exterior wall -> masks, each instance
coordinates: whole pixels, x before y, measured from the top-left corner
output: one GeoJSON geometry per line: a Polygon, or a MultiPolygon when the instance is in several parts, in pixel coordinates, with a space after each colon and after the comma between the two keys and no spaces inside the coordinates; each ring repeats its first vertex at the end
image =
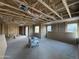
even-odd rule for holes
{"type": "Polygon", "coordinates": [[[58,32],[65,32],[65,27],[66,27],[65,23],[57,24],[59,25],[58,29],[59,27],[58,32]]]}
{"type": "Polygon", "coordinates": [[[14,24],[8,24],[8,35],[12,35],[16,36],[19,35],[19,26],[18,26],[14,24]]]}
{"type": "Polygon", "coordinates": [[[5,24],[3,25],[4,29],[5,36],[9,35],[8,34],[8,26],[9,25],[5,24]]]}
{"type": "MultiPolygon", "coordinates": [[[[52,34],[50,35],[49,36],[47,32],[47,36],[52,37],[53,34],[54,33],[56,32],[57,34],[57,32],[60,33],[65,33],[66,29],[66,25],[69,23],[78,23],[78,27],[77,31],[78,35],[78,39],[74,39],[77,41],[77,45],[79,42],[79,21],[74,21],[76,22],[69,22],[56,24],[52,24],[52,33],[51,31],[52,34]]],[[[74,37],[76,37],[75,35],[74,37]]],[[[55,36],[55,35],[54,34],[54,36],[55,36]]],[[[53,39],[54,38],[52,38],[52,39],[53,39]]],[[[64,39],[63,38],[63,40],[64,40],[64,39]]]]}
{"type": "Polygon", "coordinates": [[[62,24],[52,24],[52,32],[65,32],[65,27],[66,27],[65,23],[60,23],[62,24]]]}
{"type": "Polygon", "coordinates": [[[65,32],[66,30],[66,24],[71,23],[78,23],[78,27],[77,32],[79,37],[79,21],[76,21],[74,22],[62,23],[56,24],[52,24],[52,32],[65,32]]]}
{"type": "Polygon", "coordinates": [[[0,34],[4,34],[7,35],[8,33],[8,29],[7,24],[3,23],[1,24],[0,25],[0,34]]]}
{"type": "Polygon", "coordinates": [[[19,34],[19,27],[17,25],[13,24],[8,24],[2,23],[2,26],[0,23],[0,34],[5,34],[6,38],[7,38],[13,35],[14,36],[20,35],[19,34]]]}
{"type": "Polygon", "coordinates": [[[52,32],[58,32],[58,25],[56,24],[52,24],[52,32]]]}

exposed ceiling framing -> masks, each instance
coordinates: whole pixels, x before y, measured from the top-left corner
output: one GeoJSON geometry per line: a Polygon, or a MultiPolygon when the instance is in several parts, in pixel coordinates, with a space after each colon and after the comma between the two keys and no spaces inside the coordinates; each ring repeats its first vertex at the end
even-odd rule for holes
{"type": "Polygon", "coordinates": [[[78,9],[79,5],[79,0],[0,0],[0,19],[2,16],[6,19],[7,18],[8,20],[4,20],[8,23],[8,21],[10,21],[12,24],[12,22],[17,24],[23,22],[21,23],[28,24],[42,23],[47,24],[58,23],[72,21],[78,20],[79,16],[79,7],[78,9]],[[24,7],[28,7],[29,8],[25,11],[24,11],[19,8],[22,4],[24,7]],[[11,17],[13,18],[13,16],[15,20],[14,21],[10,18],[7,17],[11,17]]]}
{"type": "MultiPolygon", "coordinates": [[[[70,7],[76,4],[79,4],[79,1],[75,1],[77,2],[74,2],[68,5],[68,7],[70,7]]],[[[63,7],[56,10],[56,11],[60,11],[64,9],[65,7],[63,5],[63,7]]],[[[47,14],[52,14],[52,12],[51,12],[47,14]]]]}
{"type": "Polygon", "coordinates": [[[67,1],[66,0],[62,0],[63,3],[68,13],[70,18],[71,18],[71,14],[69,8],[67,4],[67,1]]]}
{"type": "Polygon", "coordinates": [[[55,14],[60,18],[63,19],[56,11],[49,6],[44,2],[41,0],[37,0],[41,3],[51,11],[55,14]]]}
{"type": "Polygon", "coordinates": [[[54,21],[46,23],[43,24],[52,24],[59,23],[68,22],[75,21],[79,20],[79,17],[73,17],[75,18],[64,19],[66,20],[54,21]]]}

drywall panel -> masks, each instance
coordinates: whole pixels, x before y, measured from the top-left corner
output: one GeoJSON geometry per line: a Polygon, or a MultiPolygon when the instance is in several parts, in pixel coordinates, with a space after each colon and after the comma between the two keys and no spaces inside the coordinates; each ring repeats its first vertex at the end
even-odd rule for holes
{"type": "Polygon", "coordinates": [[[47,38],[48,38],[61,41],[69,43],[76,44],[76,37],[74,33],[61,32],[50,32],[47,34],[47,38]]]}

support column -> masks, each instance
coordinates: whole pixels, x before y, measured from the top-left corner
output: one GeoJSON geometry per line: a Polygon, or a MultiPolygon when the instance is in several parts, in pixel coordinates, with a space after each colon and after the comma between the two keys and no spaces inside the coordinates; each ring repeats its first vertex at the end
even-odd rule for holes
{"type": "Polygon", "coordinates": [[[41,23],[41,37],[42,39],[46,37],[46,25],[42,25],[41,23]]]}

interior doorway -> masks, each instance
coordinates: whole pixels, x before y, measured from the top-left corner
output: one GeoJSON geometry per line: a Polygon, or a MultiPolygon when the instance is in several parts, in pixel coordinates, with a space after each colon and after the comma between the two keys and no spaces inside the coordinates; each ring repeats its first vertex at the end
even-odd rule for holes
{"type": "Polygon", "coordinates": [[[25,30],[26,26],[19,26],[19,34],[21,35],[25,35],[25,30]]]}
{"type": "Polygon", "coordinates": [[[19,33],[20,35],[24,35],[28,37],[29,33],[29,29],[28,26],[20,26],[19,29],[19,33]]]}

